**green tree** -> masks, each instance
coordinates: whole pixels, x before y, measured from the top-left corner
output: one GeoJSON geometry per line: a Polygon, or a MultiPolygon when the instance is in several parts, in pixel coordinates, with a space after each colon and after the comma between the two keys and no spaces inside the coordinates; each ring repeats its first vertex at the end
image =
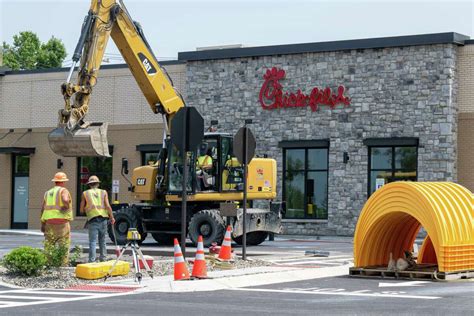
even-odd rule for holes
{"type": "Polygon", "coordinates": [[[41,43],[41,42],[36,34],[30,31],[25,31],[13,36],[13,42],[12,46],[4,42],[2,48],[4,65],[9,67],[14,70],[34,69],[60,67],[67,54],[65,47],[61,40],[53,37],[46,43],[41,43]]]}

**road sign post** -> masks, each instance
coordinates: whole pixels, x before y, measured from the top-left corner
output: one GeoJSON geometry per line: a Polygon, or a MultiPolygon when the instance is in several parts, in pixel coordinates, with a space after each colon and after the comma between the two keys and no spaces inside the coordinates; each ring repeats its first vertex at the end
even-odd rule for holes
{"type": "Polygon", "coordinates": [[[247,185],[248,165],[251,161],[255,153],[256,143],[255,138],[250,129],[245,126],[239,129],[235,136],[233,141],[234,153],[239,162],[242,164],[244,173],[243,178],[243,218],[242,223],[243,227],[242,246],[242,259],[246,261],[246,237],[247,225],[246,221],[247,209],[247,185]]]}
{"type": "Polygon", "coordinates": [[[171,133],[171,141],[180,151],[182,155],[183,167],[182,188],[181,199],[182,197],[181,218],[181,248],[184,257],[185,255],[186,240],[187,198],[188,166],[187,153],[195,150],[202,141],[204,134],[204,120],[197,110],[193,107],[182,107],[176,114],[172,120],[171,133]]]}

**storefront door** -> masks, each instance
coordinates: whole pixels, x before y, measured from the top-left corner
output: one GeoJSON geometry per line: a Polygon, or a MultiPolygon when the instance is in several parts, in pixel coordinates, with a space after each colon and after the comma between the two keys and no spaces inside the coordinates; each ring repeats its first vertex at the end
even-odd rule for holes
{"type": "Polygon", "coordinates": [[[29,155],[18,155],[12,154],[12,161],[13,170],[12,175],[12,212],[11,229],[28,229],[28,217],[29,195],[29,155]]]}

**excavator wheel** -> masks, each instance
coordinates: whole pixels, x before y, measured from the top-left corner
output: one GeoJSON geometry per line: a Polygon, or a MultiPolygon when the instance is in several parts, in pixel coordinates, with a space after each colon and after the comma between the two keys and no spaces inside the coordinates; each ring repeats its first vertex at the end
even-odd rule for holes
{"type": "Polygon", "coordinates": [[[153,233],[151,234],[154,240],[160,245],[173,245],[174,239],[175,238],[177,238],[179,241],[181,237],[181,235],[157,233],[153,233]]]}
{"type": "Polygon", "coordinates": [[[191,240],[192,240],[193,244],[197,245],[199,235],[203,235],[203,241],[204,247],[208,247],[214,242],[221,244],[224,237],[225,231],[225,224],[224,220],[220,214],[218,210],[201,210],[193,215],[189,223],[188,229],[188,233],[191,240]]]}
{"type": "MultiPolygon", "coordinates": [[[[139,218],[138,211],[133,207],[123,207],[114,212],[115,224],[115,234],[117,238],[117,243],[120,245],[125,245],[127,242],[127,233],[129,228],[137,228],[137,229],[141,236],[141,240],[137,242],[140,244],[144,241],[147,236],[147,234],[143,232],[143,228],[141,222],[139,218]]],[[[111,240],[114,241],[114,235],[112,231],[112,226],[109,222],[108,229],[108,234],[111,240]]]]}
{"type": "MultiPolygon", "coordinates": [[[[253,231],[255,232],[250,232],[246,234],[246,241],[247,245],[254,246],[263,243],[268,236],[268,233],[263,231],[253,231]]],[[[233,239],[237,244],[242,245],[243,241],[243,236],[239,236],[237,237],[233,237],[233,239]]]]}

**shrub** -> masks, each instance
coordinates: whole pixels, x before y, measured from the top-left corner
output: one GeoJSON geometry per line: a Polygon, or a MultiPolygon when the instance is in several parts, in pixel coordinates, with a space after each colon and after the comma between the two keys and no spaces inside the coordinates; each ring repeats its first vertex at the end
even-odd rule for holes
{"type": "Polygon", "coordinates": [[[24,246],[25,247],[20,247],[13,250],[3,257],[3,265],[8,271],[12,273],[16,273],[27,276],[38,275],[44,268],[47,262],[46,258],[44,254],[40,249],[24,246]]]}
{"type": "Polygon", "coordinates": [[[44,252],[46,256],[47,263],[47,267],[51,268],[55,268],[67,265],[68,264],[67,259],[69,251],[69,249],[68,245],[64,243],[60,243],[50,244],[45,243],[44,252]]]}
{"type": "Polygon", "coordinates": [[[80,260],[82,256],[83,250],[82,246],[78,245],[76,245],[72,250],[70,258],[70,264],[73,266],[75,266],[80,260]]]}

